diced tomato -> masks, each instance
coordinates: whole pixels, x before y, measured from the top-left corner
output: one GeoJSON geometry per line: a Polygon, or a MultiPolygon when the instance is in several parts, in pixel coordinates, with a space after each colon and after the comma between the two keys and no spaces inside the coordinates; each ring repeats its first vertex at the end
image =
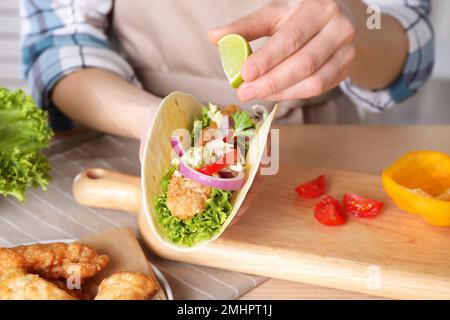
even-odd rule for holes
{"type": "Polygon", "coordinates": [[[315,218],[322,224],[329,226],[336,226],[345,224],[346,220],[346,216],[343,209],[337,200],[330,196],[327,196],[316,204],[314,208],[315,214],[315,218]]]}
{"type": "Polygon", "coordinates": [[[370,217],[378,215],[381,211],[385,203],[375,200],[369,199],[353,194],[346,193],[343,198],[343,203],[346,210],[354,216],[359,217],[370,217]]]}
{"type": "Polygon", "coordinates": [[[224,169],[228,166],[232,164],[236,164],[238,160],[238,151],[239,150],[235,149],[234,150],[223,155],[220,159],[213,163],[198,169],[196,170],[206,175],[211,175],[220,171],[224,169]]]}
{"type": "Polygon", "coordinates": [[[325,175],[320,176],[314,180],[303,183],[299,185],[295,188],[295,190],[301,197],[309,199],[316,198],[324,194],[324,193],[326,189],[326,180],[325,175]]]}

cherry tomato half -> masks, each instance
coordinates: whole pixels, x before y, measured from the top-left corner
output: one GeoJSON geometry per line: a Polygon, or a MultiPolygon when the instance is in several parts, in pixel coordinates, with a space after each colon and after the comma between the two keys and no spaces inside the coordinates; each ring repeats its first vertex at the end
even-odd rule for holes
{"type": "Polygon", "coordinates": [[[206,175],[211,175],[218,172],[223,169],[232,164],[236,164],[238,160],[238,151],[237,149],[233,149],[233,151],[231,151],[222,156],[219,160],[211,164],[198,169],[196,170],[206,175]]]}
{"type": "Polygon", "coordinates": [[[378,215],[381,211],[385,203],[375,200],[369,199],[353,194],[346,193],[343,198],[343,203],[346,210],[354,216],[359,217],[370,217],[378,215]]]}
{"type": "Polygon", "coordinates": [[[315,218],[322,224],[329,226],[336,226],[344,224],[346,221],[346,217],[345,213],[343,209],[337,200],[330,196],[327,196],[316,204],[314,208],[315,214],[315,218]]]}
{"type": "Polygon", "coordinates": [[[324,193],[326,189],[326,180],[325,175],[320,176],[314,180],[309,181],[301,184],[296,187],[295,190],[301,197],[309,199],[316,198],[324,194],[324,193]]]}

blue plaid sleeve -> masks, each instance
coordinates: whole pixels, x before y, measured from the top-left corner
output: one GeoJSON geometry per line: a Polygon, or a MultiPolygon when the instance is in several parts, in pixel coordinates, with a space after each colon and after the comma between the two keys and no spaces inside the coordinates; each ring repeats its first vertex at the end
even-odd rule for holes
{"type": "Polygon", "coordinates": [[[434,64],[434,36],[433,29],[428,19],[431,9],[431,5],[430,0],[366,0],[367,5],[376,5],[380,7],[381,11],[394,17],[401,23],[407,33],[409,41],[409,55],[402,72],[398,79],[387,88],[380,90],[367,90],[359,87],[354,84],[348,79],[344,81],[340,84],[341,89],[346,93],[355,104],[370,111],[376,112],[380,112],[413,96],[418,90],[431,76],[434,64]]]}
{"type": "Polygon", "coordinates": [[[122,57],[112,50],[105,33],[108,23],[107,17],[112,8],[113,0],[21,0],[20,8],[21,12],[22,68],[23,75],[27,80],[33,96],[38,105],[49,110],[52,124],[58,121],[52,118],[59,118],[59,125],[63,127],[71,124],[52,105],[49,96],[54,86],[62,77],[82,68],[96,67],[108,70],[117,74],[131,82],[137,83],[133,70],[130,66],[122,57]]]}

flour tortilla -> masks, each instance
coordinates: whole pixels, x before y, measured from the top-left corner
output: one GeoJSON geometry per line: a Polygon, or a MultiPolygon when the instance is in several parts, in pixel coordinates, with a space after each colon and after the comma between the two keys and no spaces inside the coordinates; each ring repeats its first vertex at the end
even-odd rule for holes
{"type": "Polygon", "coordinates": [[[162,192],[161,181],[167,169],[171,167],[172,151],[170,140],[172,133],[176,130],[182,128],[190,131],[195,120],[201,118],[202,104],[191,95],[179,92],[173,92],[164,99],[160,105],[154,118],[152,127],[147,137],[147,142],[144,151],[141,180],[144,199],[144,211],[152,231],[161,242],[172,249],[180,251],[189,251],[194,250],[218,238],[230,224],[241,206],[248,192],[257,173],[262,158],[272,122],[276,112],[277,106],[258,129],[249,146],[246,162],[245,177],[246,181],[242,189],[234,192],[231,201],[233,208],[231,213],[219,232],[209,239],[198,243],[191,247],[186,247],[174,244],[167,238],[162,227],[157,220],[157,214],[154,207],[154,199],[162,192]]]}

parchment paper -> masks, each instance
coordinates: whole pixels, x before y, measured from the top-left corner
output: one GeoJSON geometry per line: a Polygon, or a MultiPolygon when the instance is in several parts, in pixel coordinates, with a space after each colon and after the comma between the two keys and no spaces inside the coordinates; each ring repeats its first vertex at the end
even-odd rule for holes
{"type": "MultiPolygon", "coordinates": [[[[151,276],[155,279],[157,279],[152,269],[152,264],[148,261],[133,232],[130,228],[119,228],[92,235],[80,240],[81,243],[89,245],[96,249],[99,254],[105,254],[109,256],[110,260],[106,267],[92,278],[83,284],[83,290],[92,296],[96,296],[97,288],[103,279],[117,272],[123,271],[140,272],[151,276]]],[[[160,288],[155,296],[151,300],[167,300],[160,283],[160,288]]]]}

